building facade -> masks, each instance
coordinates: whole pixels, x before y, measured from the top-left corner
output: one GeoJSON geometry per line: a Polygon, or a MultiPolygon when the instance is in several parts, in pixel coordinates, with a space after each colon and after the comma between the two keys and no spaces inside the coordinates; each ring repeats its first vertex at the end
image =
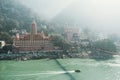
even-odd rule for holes
{"type": "Polygon", "coordinates": [[[70,28],[65,28],[64,31],[64,33],[68,41],[72,41],[75,35],[79,35],[79,28],[72,28],[68,27],[70,28]]]}
{"type": "Polygon", "coordinates": [[[37,25],[35,21],[33,21],[30,28],[31,30],[31,32],[30,33],[26,33],[22,35],[19,35],[19,33],[17,33],[15,38],[13,40],[13,44],[14,48],[13,51],[16,52],[29,52],[33,51],[48,50],[52,50],[53,49],[53,45],[50,40],[50,37],[49,36],[45,36],[44,32],[42,31],[41,33],[37,33],[37,25]]]}

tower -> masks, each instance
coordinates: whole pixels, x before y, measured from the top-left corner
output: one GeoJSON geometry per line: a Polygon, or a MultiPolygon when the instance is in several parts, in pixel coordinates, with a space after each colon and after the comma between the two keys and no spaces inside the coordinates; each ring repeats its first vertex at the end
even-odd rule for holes
{"type": "Polygon", "coordinates": [[[37,34],[37,25],[35,21],[33,21],[31,25],[31,34],[37,34]]]}

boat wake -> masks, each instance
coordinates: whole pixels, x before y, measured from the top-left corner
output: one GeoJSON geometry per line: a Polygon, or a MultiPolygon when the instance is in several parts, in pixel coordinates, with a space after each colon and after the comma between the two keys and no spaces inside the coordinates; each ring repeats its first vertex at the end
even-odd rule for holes
{"type": "Polygon", "coordinates": [[[71,73],[75,73],[75,71],[48,71],[46,72],[36,73],[28,74],[24,74],[12,75],[7,75],[10,76],[35,76],[45,74],[62,74],[71,73]]]}

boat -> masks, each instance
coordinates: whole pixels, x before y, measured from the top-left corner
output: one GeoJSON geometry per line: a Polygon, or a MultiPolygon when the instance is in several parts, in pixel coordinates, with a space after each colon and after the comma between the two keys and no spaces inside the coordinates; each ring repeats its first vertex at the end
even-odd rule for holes
{"type": "Polygon", "coordinates": [[[78,72],[82,72],[79,70],[75,70],[75,72],[80,73],[78,72]]]}

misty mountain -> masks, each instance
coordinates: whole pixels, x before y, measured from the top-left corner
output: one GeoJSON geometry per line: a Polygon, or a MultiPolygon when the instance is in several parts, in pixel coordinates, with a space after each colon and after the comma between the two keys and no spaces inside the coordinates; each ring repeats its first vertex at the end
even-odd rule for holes
{"type": "Polygon", "coordinates": [[[61,11],[60,13],[55,16],[52,20],[54,22],[55,20],[56,23],[65,24],[63,25],[68,25],[70,27],[74,26],[75,27],[80,27],[89,26],[87,25],[91,22],[90,18],[87,17],[90,15],[87,15],[88,11],[83,8],[86,6],[81,3],[80,4],[76,2],[74,2],[72,3],[61,11]]]}
{"type": "Polygon", "coordinates": [[[112,2],[108,2],[103,0],[94,2],[93,0],[76,0],[64,9],[51,20],[55,21],[57,24],[57,22],[61,24],[66,24],[71,26],[74,25],[76,26],[77,25],[80,27],[86,27],[96,30],[103,32],[110,33],[115,33],[119,34],[119,31],[120,27],[119,29],[120,23],[119,25],[120,16],[119,1],[117,4],[117,1],[112,2]]]}
{"type": "Polygon", "coordinates": [[[30,26],[32,21],[35,20],[37,21],[38,25],[39,26],[40,26],[42,21],[41,21],[39,16],[38,16],[30,9],[23,5],[17,0],[0,0],[0,31],[10,32],[8,31],[11,30],[15,28],[18,29],[25,29],[29,30],[29,26],[30,26]]]}

